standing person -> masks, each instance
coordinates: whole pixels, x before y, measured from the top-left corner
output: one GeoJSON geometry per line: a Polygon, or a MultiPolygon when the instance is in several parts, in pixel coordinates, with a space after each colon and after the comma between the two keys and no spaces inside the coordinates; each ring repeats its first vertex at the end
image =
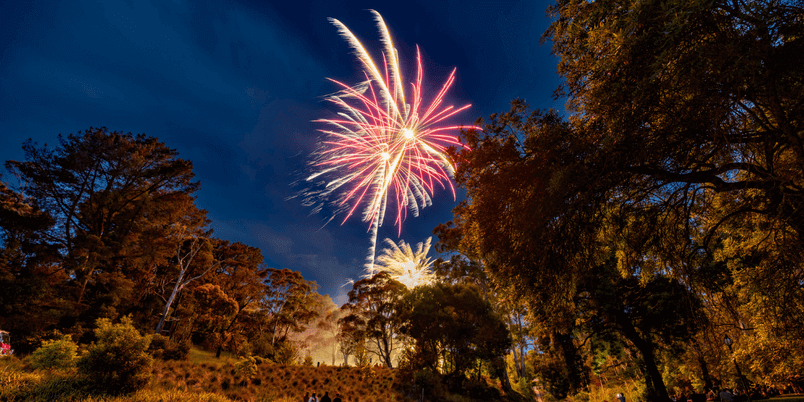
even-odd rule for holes
{"type": "Polygon", "coordinates": [[[316,394],[315,391],[309,399],[308,402],[319,402],[318,397],[317,399],[316,394]]]}
{"type": "Polygon", "coordinates": [[[341,397],[339,393],[337,393],[335,399],[334,398],[333,402],[342,402],[342,401],[341,397]]]}
{"type": "Polygon", "coordinates": [[[616,396],[616,397],[619,401],[620,402],[626,402],[626,399],[623,393],[618,393],[616,396]]]}
{"type": "Polygon", "coordinates": [[[303,398],[303,401],[301,402],[309,402],[309,392],[310,391],[306,392],[303,398]]]}
{"type": "Polygon", "coordinates": [[[320,402],[332,402],[331,398],[328,396],[328,392],[325,392],[325,394],[320,400],[320,402]]]}

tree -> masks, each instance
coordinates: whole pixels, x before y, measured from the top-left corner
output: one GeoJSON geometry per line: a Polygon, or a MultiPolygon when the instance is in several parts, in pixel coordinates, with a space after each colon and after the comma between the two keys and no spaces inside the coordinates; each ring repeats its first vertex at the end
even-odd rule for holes
{"type": "MultiPolygon", "coordinates": [[[[449,261],[437,260],[434,264],[434,272],[440,283],[471,285],[475,286],[480,290],[484,300],[490,303],[495,313],[503,317],[513,341],[511,348],[515,380],[526,377],[525,382],[529,384],[530,376],[526,373],[525,360],[525,351],[533,345],[533,340],[529,333],[532,325],[532,318],[524,301],[517,293],[510,284],[505,284],[488,275],[482,263],[472,260],[461,254],[453,254],[449,261]]],[[[510,385],[511,381],[507,370],[497,370],[502,384],[506,392],[513,391],[510,385]]],[[[448,250],[445,245],[437,245],[444,251],[448,250]]],[[[504,362],[495,362],[496,365],[504,362]]]]}
{"type": "Polygon", "coordinates": [[[436,283],[431,285],[417,287],[405,297],[397,311],[401,333],[411,337],[415,343],[415,352],[414,359],[421,368],[428,368],[435,373],[439,372],[454,380],[453,385],[460,386],[467,373],[479,362],[491,363],[502,358],[511,346],[510,334],[502,318],[494,312],[490,303],[484,299],[476,287],[464,284],[454,285],[436,283]]]}
{"type": "MultiPolygon", "coordinates": [[[[213,253],[216,260],[221,262],[217,269],[209,279],[210,283],[218,284],[224,293],[238,305],[235,312],[225,325],[221,328],[224,334],[232,333],[247,309],[256,312],[260,301],[264,295],[265,287],[263,282],[268,274],[268,269],[262,266],[263,258],[260,250],[238,242],[231,244],[227,241],[215,239],[213,253]]],[[[220,356],[224,343],[220,343],[216,352],[216,357],[220,356]]]]}
{"type": "Polygon", "coordinates": [[[207,283],[196,287],[193,291],[193,296],[195,308],[195,317],[193,321],[193,325],[194,331],[202,336],[197,338],[196,342],[205,339],[218,350],[218,357],[223,344],[232,336],[226,333],[225,329],[227,329],[229,323],[239,311],[239,305],[234,299],[230,297],[217,285],[211,283],[207,283]]]}
{"type": "MultiPolygon", "coordinates": [[[[804,25],[801,4],[779,0],[757,1],[643,2],[638,5],[567,0],[558,2],[551,10],[556,19],[546,34],[560,60],[558,70],[565,79],[564,93],[568,97],[579,125],[595,128],[597,144],[594,157],[609,175],[619,175],[631,201],[675,211],[679,222],[701,234],[680,233],[694,238],[686,248],[690,258],[711,258],[718,249],[717,241],[730,237],[737,228],[770,232],[758,245],[765,262],[757,265],[775,265],[781,255],[796,256],[782,264],[798,266],[781,270],[749,269],[756,280],[748,287],[764,287],[762,283],[795,283],[804,279],[799,257],[804,249],[804,194],[801,190],[804,165],[804,103],[801,98],[804,25]]],[[[802,300],[801,288],[785,288],[769,300],[802,300]]],[[[785,304],[785,316],[801,323],[800,305],[785,304]]],[[[778,335],[801,339],[801,326],[792,325],[778,335]]],[[[652,235],[658,237],[673,234],[662,224],[652,235]]],[[[768,311],[778,308],[756,298],[768,311]]],[[[720,255],[728,259],[740,259],[740,255],[720,255]]]]}
{"type": "Polygon", "coordinates": [[[0,181],[0,327],[14,334],[16,351],[25,354],[34,351],[48,331],[53,329],[69,308],[70,300],[66,300],[61,294],[62,287],[67,278],[58,266],[58,247],[47,241],[46,235],[54,223],[51,217],[37,206],[34,199],[25,197],[9,188],[0,181]]]}
{"type": "Polygon", "coordinates": [[[60,138],[56,148],[40,147],[29,139],[23,146],[26,161],[8,161],[5,167],[20,179],[23,193],[36,199],[38,203],[56,222],[47,232],[47,240],[60,247],[60,265],[68,274],[74,302],[89,314],[83,320],[99,315],[114,316],[119,310],[130,308],[145,292],[161,260],[174,248],[152,240],[168,237],[162,232],[171,228],[172,218],[194,204],[193,194],[200,184],[193,182],[192,163],[177,157],[177,153],[152,137],[112,132],[105,128],[91,128],[84,132],[60,138]]]}
{"type": "Polygon", "coordinates": [[[617,334],[640,358],[640,367],[646,380],[648,399],[657,400],[668,394],[659,365],[660,361],[659,352],[662,347],[683,351],[684,346],[697,333],[702,307],[696,297],[689,292],[684,285],[673,279],[663,276],[656,276],[642,280],[636,276],[622,277],[616,270],[616,261],[599,267],[579,285],[579,294],[575,297],[576,323],[588,337],[606,337],[617,334]]]}
{"type": "Polygon", "coordinates": [[[349,365],[349,357],[353,355],[357,352],[358,344],[360,341],[359,339],[355,339],[354,334],[344,330],[344,328],[340,325],[339,331],[337,337],[338,346],[344,361],[343,363],[344,367],[349,365]]]}
{"type": "MultiPolygon", "coordinates": [[[[567,96],[571,114],[565,119],[554,111],[528,113],[522,102],[514,102],[511,112],[492,116],[483,131],[466,131],[464,138],[471,151],[456,153],[456,181],[468,190],[468,201],[457,208],[455,221],[437,230],[444,243],[482,261],[496,275],[517,282],[528,297],[559,312],[587,278],[613,254],[621,277],[667,275],[708,297],[722,298],[706,289],[707,267],[725,267],[725,277],[738,278],[731,294],[739,294],[730,311],[739,312],[752,305],[775,314],[764,314],[753,322],[785,339],[800,339],[801,291],[802,224],[802,130],[801,71],[803,19],[800,5],[782,1],[753,2],[709,1],[586,2],[579,0],[560,0],[551,10],[555,19],[544,38],[551,40],[565,82],[558,94],[567,96]],[[771,289],[770,283],[786,284],[771,289]],[[785,300],[781,307],[772,300],[785,300]]],[[[739,314],[725,315],[739,331],[754,331],[739,314]]]]}
{"type": "Polygon", "coordinates": [[[164,325],[170,315],[174,302],[181,291],[190,283],[201,278],[220,265],[222,261],[215,261],[212,251],[211,238],[210,240],[211,230],[205,230],[205,226],[209,223],[205,212],[193,208],[192,213],[185,215],[183,221],[175,224],[175,232],[170,236],[175,237],[175,255],[170,268],[177,268],[166,270],[166,280],[163,284],[174,283],[167,299],[162,296],[164,303],[164,309],[156,326],[155,334],[161,334],[164,325]]]}
{"type": "Polygon", "coordinates": [[[87,384],[96,389],[111,394],[131,393],[145,386],[150,381],[153,359],[146,352],[151,341],[151,337],[141,335],[134,327],[130,317],[122,317],[120,324],[114,324],[108,319],[97,319],[97,327],[94,331],[97,342],[91,345],[79,359],[77,363],[79,373],[84,377],[87,384]]]}
{"type": "Polygon", "coordinates": [[[395,343],[396,338],[399,333],[399,323],[395,318],[398,303],[407,292],[406,286],[391,278],[390,274],[386,272],[380,272],[369,278],[362,279],[354,283],[353,288],[348,293],[349,301],[340,308],[349,313],[338,321],[342,326],[342,332],[358,341],[362,339],[370,341],[375,348],[373,351],[388,368],[392,368],[392,355],[396,348],[395,343]]]}
{"type": "Polygon", "coordinates": [[[318,288],[315,282],[305,280],[299,272],[285,269],[268,268],[268,276],[264,282],[266,286],[264,295],[260,302],[260,306],[267,315],[266,332],[271,333],[271,345],[276,345],[278,341],[282,341],[287,338],[289,331],[300,332],[306,324],[316,317],[317,301],[315,290],[318,288]]]}
{"type": "Polygon", "coordinates": [[[309,323],[306,330],[298,335],[298,339],[307,347],[310,354],[318,361],[323,361],[330,360],[329,364],[334,365],[337,357],[339,348],[338,335],[340,331],[338,320],[344,314],[328,295],[315,295],[318,299],[317,317],[309,323]]]}

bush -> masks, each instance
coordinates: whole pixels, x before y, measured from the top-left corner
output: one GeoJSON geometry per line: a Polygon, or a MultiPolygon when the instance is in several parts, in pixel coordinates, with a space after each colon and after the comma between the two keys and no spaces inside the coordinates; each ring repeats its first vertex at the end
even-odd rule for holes
{"type": "Polygon", "coordinates": [[[285,340],[281,341],[277,342],[275,346],[271,346],[264,357],[278,364],[289,365],[296,365],[299,358],[298,349],[292,342],[285,340]]]}
{"type": "Polygon", "coordinates": [[[110,320],[104,318],[96,321],[97,327],[94,331],[97,340],[77,362],[79,372],[91,388],[110,394],[130,393],[139,389],[146,385],[150,378],[150,372],[153,361],[152,357],[146,353],[151,341],[151,336],[142,336],[134,327],[130,317],[124,317],[119,324],[112,324],[110,320]]]}
{"type": "Polygon", "coordinates": [[[43,341],[42,346],[35,350],[30,358],[31,364],[35,369],[52,369],[50,368],[62,369],[72,367],[75,363],[78,346],[74,343],[69,335],[63,335],[60,339],[48,340],[43,341]]]}
{"type": "Polygon", "coordinates": [[[258,357],[246,356],[244,359],[236,364],[235,367],[237,374],[249,379],[253,379],[258,373],[258,357]]]}
{"type": "Polygon", "coordinates": [[[151,343],[148,352],[155,358],[166,361],[171,360],[187,360],[191,346],[190,342],[188,341],[180,343],[172,340],[168,337],[161,335],[152,335],[151,343]]]}

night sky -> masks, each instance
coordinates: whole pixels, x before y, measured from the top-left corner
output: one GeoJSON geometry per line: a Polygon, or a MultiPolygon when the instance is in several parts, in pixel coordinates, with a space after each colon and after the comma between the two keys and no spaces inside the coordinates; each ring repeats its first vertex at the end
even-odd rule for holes
{"type": "MultiPolygon", "coordinates": [[[[196,177],[201,183],[197,204],[208,211],[217,237],[261,248],[267,266],[297,270],[320,285],[319,293],[331,295],[338,305],[345,301],[347,278],[359,278],[369,246],[368,226],[357,215],[341,227],[336,220],[322,227],[328,216],[311,215],[293,196],[292,180],[300,175],[318,137],[316,119],[331,117],[338,110],[321,99],[337,89],[326,77],[354,84],[362,78],[356,59],[327,17],[338,18],[357,35],[375,58],[381,57],[377,31],[368,8],[382,13],[400,54],[403,72],[412,82],[416,44],[422,49],[426,88],[436,92],[455,66],[458,78],[447,96],[448,103],[474,105],[450,123],[471,125],[478,118],[508,110],[511,99],[524,98],[535,108],[563,108],[563,101],[554,101],[552,94],[559,83],[549,45],[540,46],[540,37],[549,24],[546,1],[408,1],[386,2],[289,0],[275,1],[68,1],[14,1],[0,2],[0,160],[23,160],[22,143],[29,138],[55,146],[58,133],[65,135],[95,127],[156,137],[193,163],[196,177]]],[[[456,204],[449,191],[439,190],[432,205],[404,223],[401,240],[415,244],[431,236],[434,226],[452,219],[451,210],[456,204]]],[[[389,216],[378,237],[400,240],[389,216]]],[[[2,179],[16,188],[16,179],[4,171],[2,179]]]]}

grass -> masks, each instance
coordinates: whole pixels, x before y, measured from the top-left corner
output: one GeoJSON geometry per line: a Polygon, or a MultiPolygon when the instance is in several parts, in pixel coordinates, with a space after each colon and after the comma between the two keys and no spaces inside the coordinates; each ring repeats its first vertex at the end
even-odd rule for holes
{"type": "Polygon", "coordinates": [[[237,400],[269,401],[286,399],[296,401],[307,392],[315,392],[321,395],[327,391],[333,398],[337,392],[346,400],[351,402],[361,400],[406,401],[404,394],[400,391],[401,385],[397,380],[393,371],[384,368],[370,369],[347,368],[328,366],[314,367],[278,365],[267,362],[258,365],[256,374],[249,378],[231,362],[220,364],[169,361],[164,363],[160,361],[155,363],[150,387],[157,389],[172,389],[187,392],[213,392],[237,400]]]}
{"type": "Polygon", "coordinates": [[[194,346],[190,349],[188,358],[191,363],[198,364],[204,364],[216,366],[224,365],[228,363],[235,364],[240,360],[233,354],[229,352],[223,351],[220,358],[215,358],[215,352],[206,351],[194,346]]]}
{"type": "MultiPolygon", "coordinates": [[[[245,371],[235,357],[228,353],[222,355],[221,359],[215,359],[214,353],[192,348],[188,361],[168,361],[156,360],[151,369],[151,382],[137,393],[121,396],[93,395],[82,388],[75,369],[55,370],[33,370],[18,359],[0,359],[0,402],[36,401],[109,402],[156,402],[179,401],[221,402],[240,401],[269,402],[296,402],[307,392],[315,392],[320,396],[327,391],[332,399],[338,392],[344,401],[353,402],[379,401],[400,402],[410,402],[402,390],[404,386],[394,370],[383,368],[363,368],[328,366],[317,367],[280,365],[265,361],[256,365],[256,371],[245,371]]],[[[448,400],[456,402],[470,400],[456,396],[448,400]]]]}

